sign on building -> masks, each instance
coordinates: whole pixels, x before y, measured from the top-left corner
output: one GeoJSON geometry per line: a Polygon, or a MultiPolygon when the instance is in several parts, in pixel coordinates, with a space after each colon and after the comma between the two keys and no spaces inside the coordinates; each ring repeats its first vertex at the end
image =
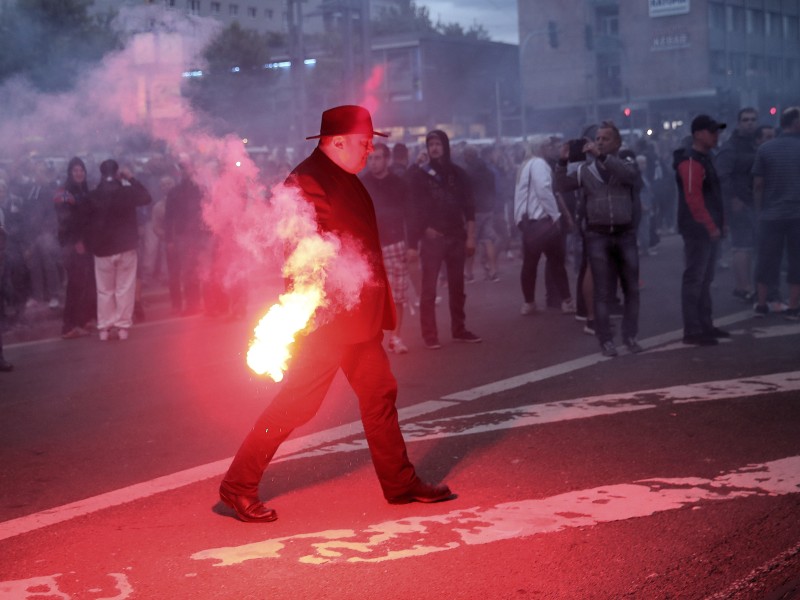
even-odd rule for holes
{"type": "Polygon", "coordinates": [[[649,17],[662,17],[682,14],[686,14],[690,12],[690,0],[648,0],[649,6],[649,17]]]}

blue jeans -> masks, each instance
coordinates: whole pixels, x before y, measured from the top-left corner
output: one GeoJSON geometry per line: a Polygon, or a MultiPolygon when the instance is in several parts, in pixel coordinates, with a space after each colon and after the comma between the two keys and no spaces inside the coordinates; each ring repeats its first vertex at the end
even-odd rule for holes
{"type": "Polygon", "coordinates": [[[449,307],[451,320],[451,332],[453,336],[461,335],[465,330],[465,311],[464,268],[466,257],[465,239],[447,236],[434,239],[423,238],[420,247],[421,275],[420,314],[422,337],[427,342],[438,341],[438,331],[436,322],[435,305],[438,275],[443,262],[446,268],[448,284],[449,307]]]}
{"type": "Polygon", "coordinates": [[[695,336],[710,332],[713,328],[712,314],[712,303],[710,290],[713,279],[719,242],[708,239],[699,239],[684,237],[684,248],[685,266],[683,275],[681,295],[684,330],[684,336],[695,336]]]}
{"type": "Polygon", "coordinates": [[[587,254],[594,282],[595,329],[598,340],[602,344],[613,339],[613,334],[610,323],[610,305],[615,295],[616,283],[618,279],[624,295],[624,310],[622,326],[622,339],[635,338],[638,333],[639,303],[639,261],[636,229],[630,228],[622,232],[606,233],[586,231],[587,254]]]}

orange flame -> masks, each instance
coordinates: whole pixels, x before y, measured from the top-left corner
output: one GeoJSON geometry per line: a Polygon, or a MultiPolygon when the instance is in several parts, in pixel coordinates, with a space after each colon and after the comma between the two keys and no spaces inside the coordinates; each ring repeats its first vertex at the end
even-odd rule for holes
{"type": "Polygon", "coordinates": [[[247,354],[247,364],[256,373],[260,375],[267,374],[276,382],[282,381],[290,355],[290,347],[299,331],[304,330],[323,298],[322,288],[312,286],[304,289],[296,289],[280,296],[278,304],[273,305],[259,322],[254,331],[254,338],[247,354]]]}
{"type": "Polygon", "coordinates": [[[247,354],[247,364],[258,375],[268,374],[275,382],[281,381],[287,368],[287,362],[291,355],[290,348],[299,333],[306,329],[316,310],[327,302],[324,287],[326,277],[326,268],[336,256],[338,244],[317,234],[311,234],[300,241],[284,265],[283,274],[293,281],[292,289],[279,297],[279,302],[271,307],[261,319],[254,330],[254,337],[247,354]]]}

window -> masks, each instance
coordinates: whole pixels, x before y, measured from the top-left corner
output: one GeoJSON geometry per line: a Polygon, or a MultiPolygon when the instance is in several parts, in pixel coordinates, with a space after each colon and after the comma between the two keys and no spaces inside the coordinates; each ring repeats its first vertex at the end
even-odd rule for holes
{"type": "Polygon", "coordinates": [[[247,8],[247,12],[249,17],[254,18],[256,18],[257,14],[257,10],[256,8],[251,6],[247,8]]]}
{"type": "Polygon", "coordinates": [[[619,62],[620,58],[618,54],[598,54],[597,59],[597,72],[598,96],[601,98],[617,98],[622,96],[621,68],[619,62]]]}
{"type": "Polygon", "coordinates": [[[766,36],[782,37],[782,31],[781,14],[773,12],[768,12],[765,25],[766,25],[766,36]]]}
{"type": "Polygon", "coordinates": [[[265,16],[270,20],[274,18],[274,10],[272,9],[265,9],[265,16]]]}
{"type": "Polygon", "coordinates": [[[199,14],[200,10],[200,0],[189,0],[188,5],[189,10],[193,14],[199,14]]]}
{"type": "Polygon", "coordinates": [[[780,78],[781,64],[781,60],[777,57],[771,56],[766,58],[767,74],[768,78],[772,80],[776,80],[780,78]]]}
{"type": "Polygon", "coordinates": [[[748,34],[763,35],[765,30],[764,17],[764,11],[757,9],[747,9],[746,14],[746,29],[748,34]]]}
{"type": "Polygon", "coordinates": [[[746,20],[744,8],[737,6],[727,6],[727,29],[729,32],[744,33],[746,29],[746,20]]]}
{"type": "Polygon", "coordinates": [[[598,7],[596,11],[596,30],[599,35],[604,35],[618,37],[619,35],[619,8],[614,6],[615,7],[598,7]]]}
{"type": "Polygon", "coordinates": [[[784,38],[788,40],[796,40],[800,39],[800,22],[796,16],[791,16],[785,15],[783,18],[783,30],[784,38]]]}
{"type": "Polygon", "coordinates": [[[164,4],[169,7],[175,7],[176,4],[176,0],[164,0],[164,4]]]}
{"type": "Polygon", "coordinates": [[[749,55],[747,62],[747,76],[758,76],[763,75],[764,71],[764,57],[759,55],[749,55]]]}
{"type": "Polygon", "coordinates": [[[211,9],[211,13],[216,15],[220,14],[221,10],[221,3],[219,2],[211,2],[210,7],[211,9]]]}
{"type": "Polygon", "coordinates": [[[799,65],[799,61],[795,59],[786,59],[785,66],[785,70],[784,75],[786,80],[796,80],[798,77],[799,65]]]}
{"type": "Polygon", "coordinates": [[[726,15],[725,6],[717,2],[709,2],[709,24],[711,29],[722,31],[726,29],[726,15]]]}
{"type": "Polygon", "coordinates": [[[746,55],[743,53],[730,53],[729,60],[730,70],[730,74],[737,77],[744,77],[746,70],[746,55]]]}
{"type": "Polygon", "coordinates": [[[727,62],[725,52],[721,51],[712,51],[710,54],[710,70],[713,75],[727,75],[727,62]]]}
{"type": "Polygon", "coordinates": [[[232,16],[237,16],[238,14],[238,4],[232,3],[229,6],[229,15],[232,16]]]}

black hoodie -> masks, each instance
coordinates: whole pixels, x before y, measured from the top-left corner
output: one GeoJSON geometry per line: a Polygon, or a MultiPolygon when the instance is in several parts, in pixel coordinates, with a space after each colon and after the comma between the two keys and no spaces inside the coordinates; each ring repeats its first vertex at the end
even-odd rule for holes
{"type": "Polygon", "coordinates": [[[83,168],[84,172],[88,174],[85,163],[78,157],[73,157],[69,162],[67,168],[67,177],[65,185],[57,191],[54,201],[58,224],[58,239],[61,245],[67,246],[84,240],[86,223],[86,211],[82,209],[82,205],[86,203],[88,199],[89,190],[86,178],[81,184],[72,179],[72,170],[74,166],[79,165],[83,168]]]}
{"type": "Polygon", "coordinates": [[[409,176],[414,216],[409,236],[412,247],[416,246],[427,228],[431,228],[448,237],[466,240],[466,222],[475,220],[475,204],[471,185],[466,172],[451,161],[450,145],[447,134],[440,130],[433,130],[426,135],[426,142],[434,137],[440,139],[444,148],[444,155],[438,159],[433,159],[419,167],[414,167],[409,170],[409,176]]]}

